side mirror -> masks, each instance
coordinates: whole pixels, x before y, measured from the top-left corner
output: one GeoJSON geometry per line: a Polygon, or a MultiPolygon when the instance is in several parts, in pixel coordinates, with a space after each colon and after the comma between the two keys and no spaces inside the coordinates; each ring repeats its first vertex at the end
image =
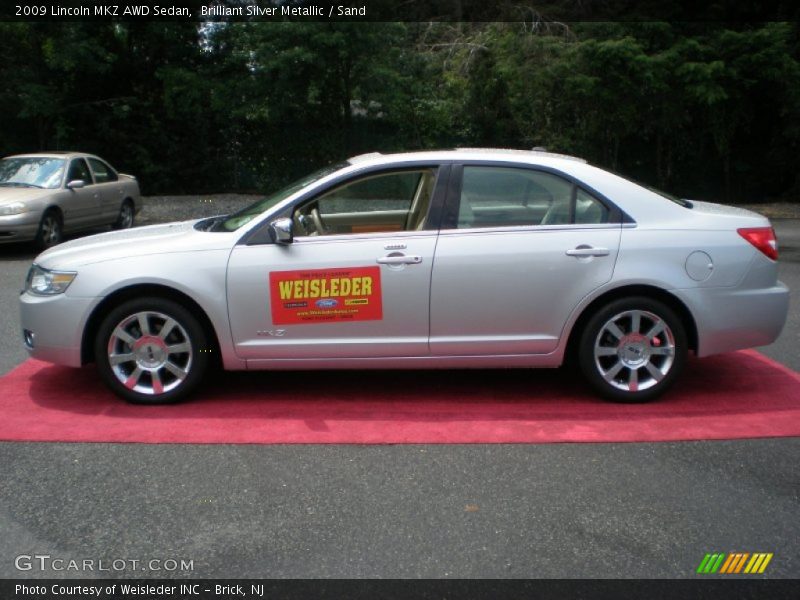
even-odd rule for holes
{"type": "Polygon", "coordinates": [[[85,187],[86,184],[84,180],[76,179],[77,180],[72,180],[67,183],[66,186],[69,189],[77,189],[85,187]]]}
{"type": "Polygon", "coordinates": [[[293,221],[289,218],[281,218],[270,222],[268,228],[270,237],[274,243],[282,245],[291,244],[293,241],[293,221]]]}

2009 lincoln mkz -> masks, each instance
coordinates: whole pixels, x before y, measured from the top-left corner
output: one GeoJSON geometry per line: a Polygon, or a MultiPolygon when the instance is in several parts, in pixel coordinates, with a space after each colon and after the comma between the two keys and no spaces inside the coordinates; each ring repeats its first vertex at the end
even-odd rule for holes
{"type": "Polygon", "coordinates": [[[651,190],[577,159],[537,151],[465,150],[360,156],[317,172],[232,215],[102,234],[58,245],[36,257],[20,299],[24,344],[35,358],[75,367],[94,361],[103,380],[121,397],[136,403],[175,402],[193,391],[217,357],[226,370],[258,369],[558,367],[571,355],[591,386],[608,399],[633,402],[653,399],[676,381],[691,352],[700,357],[774,342],[786,321],[789,293],[777,277],[777,242],[769,221],[756,213],[710,203],[682,200],[651,190]]]}

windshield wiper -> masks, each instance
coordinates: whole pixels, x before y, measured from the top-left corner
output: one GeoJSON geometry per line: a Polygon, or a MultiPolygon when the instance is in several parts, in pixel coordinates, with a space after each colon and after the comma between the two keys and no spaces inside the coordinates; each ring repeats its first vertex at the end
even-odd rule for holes
{"type": "Polygon", "coordinates": [[[217,225],[227,219],[229,215],[221,215],[219,216],[213,217],[202,220],[196,223],[195,228],[202,231],[211,232],[222,231],[217,229],[216,230],[217,225]]]}
{"type": "Polygon", "coordinates": [[[0,186],[10,186],[27,187],[31,187],[43,189],[45,187],[40,185],[29,183],[11,181],[9,182],[0,182],[0,186]]]}

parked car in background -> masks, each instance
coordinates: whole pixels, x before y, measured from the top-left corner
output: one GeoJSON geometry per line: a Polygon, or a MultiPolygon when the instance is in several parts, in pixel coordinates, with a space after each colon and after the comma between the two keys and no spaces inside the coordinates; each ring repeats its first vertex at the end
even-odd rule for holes
{"type": "Polygon", "coordinates": [[[214,356],[228,369],[557,367],[572,355],[588,381],[603,397],[635,403],[656,398],[677,379],[691,351],[700,357],[774,342],[787,318],[789,292],[777,278],[777,243],[768,219],[755,213],[711,203],[682,201],[655,192],[577,159],[538,152],[491,150],[462,150],[362,156],[321,170],[236,213],[193,221],[145,227],[123,234],[113,232],[68,242],[36,257],[20,299],[24,345],[35,358],[75,367],[94,361],[107,384],[125,400],[142,403],[175,402],[196,389],[214,356]]]}
{"type": "Polygon", "coordinates": [[[104,160],[94,155],[72,152],[50,152],[10,156],[0,160],[0,243],[7,242],[34,241],[40,249],[46,249],[61,242],[65,234],[111,225],[117,229],[130,228],[141,205],[140,191],[135,177],[119,173],[104,160]]]}

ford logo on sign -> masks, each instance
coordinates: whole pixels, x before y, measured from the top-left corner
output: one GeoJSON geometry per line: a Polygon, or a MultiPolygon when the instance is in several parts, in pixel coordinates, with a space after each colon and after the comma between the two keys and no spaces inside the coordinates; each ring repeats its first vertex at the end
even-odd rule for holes
{"type": "Polygon", "coordinates": [[[322,299],[315,302],[317,308],[332,308],[338,305],[338,301],[334,299],[322,299]]]}

